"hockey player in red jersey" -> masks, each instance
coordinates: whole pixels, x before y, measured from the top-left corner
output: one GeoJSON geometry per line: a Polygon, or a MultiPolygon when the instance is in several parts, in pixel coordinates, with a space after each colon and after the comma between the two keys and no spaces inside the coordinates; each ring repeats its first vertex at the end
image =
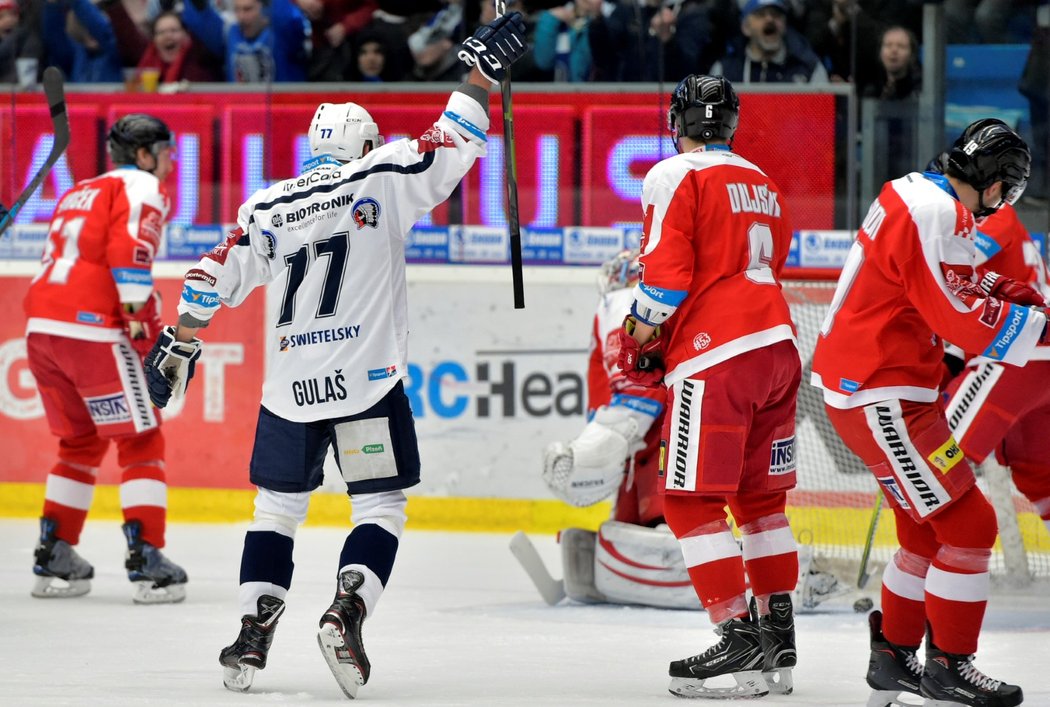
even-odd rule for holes
{"type": "Polygon", "coordinates": [[[671,692],[685,697],[750,697],[791,690],[790,668],[796,663],[791,595],[798,578],[798,550],[785,514],[786,492],[795,485],[794,436],[796,396],[801,374],[793,324],[778,279],[786,260],[792,234],[778,186],[756,166],[731,151],[729,144],[738,125],[739,101],[730,83],[722,77],[691,75],[679,83],[672,94],[668,120],[680,154],[659,162],[643,180],[642,274],[631,313],[621,333],[620,367],[634,383],[667,385],[668,393],[662,436],[665,447],[663,488],[665,519],[678,540],[695,591],[722,637],[717,644],[699,655],[670,663],[671,692]],[[704,685],[707,678],[731,674],[738,684],[731,688],[704,685]],[[758,608],[752,617],[745,592],[745,565],[758,608]],[[741,533],[741,545],[731,533],[724,508],[728,504],[741,533]]]}
{"type": "MultiPolygon", "coordinates": [[[[1015,485],[1031,502],[1050,531],[1050,522],[1050,411],[1050,346],[1039,346],[1024,367],[1009,366],[981,357],[971,357],[962,369],[962,359],[958,359],[957,375],[948,383],[943,395],[948,423],[967,458],[980,464],[993,452],[1010,469],[1015,485]]],[[[1012,206],[1006,205],[990,216],[977,222],[976,240],[978,276],[989,270],[1030,286],[1046,298],[1050,297],[1046,267],[1036,244],[1029,235],[1012,206]]]]}
{"type": "Polygon", "coordinates": [[[633,288],[639,277],[638,249],[625,250],[602,265],[598,281],[600,298],[592,323],[588,377],[588,422],[579,435],[568,443],[553,442],[545,449],[542,476],[553,494],[570,505],[586,507],[615,495],[613,514],[596,532],[571,527],[559,532],[565,592],[570,599],[586,603],[603,602],[646,605],[667,608],[700,608],[683,563],[678,543],[665,524],[658,466],[665,391],[662,386],[646,387],[632,384],[618,367],[619,332],[634,300],[633,288]]]}
{"type": "Polygon", "coordinates": [[[840,436],[873,472],[894,511],[900,548],[883,574],[882,611],[870,615],[872,652],[866,681],[875,690],[870,705],[889,705],[903,692],[955,704],[1006,707],[1022,702],[1021,688],[982,675],[973,664],[988,594],[988,565],[997,530],[994,510],[975,484],[974,474],[952,434],[938,399],[942,370],[942,336],[965,350],[998,362],[1021,365],[1031,357],[1047,328],[1041,295],[1022,283],[990,272],[979,278],[975,272],[975,218],[989,218],[1003,203],[1013,203],[1025,189],[1031,154],[1022,139],[1001,121],[986,118],[967,127],[949,153],[944,173],[912,173],[887,183],[870,208],[844,267],[815,351],[812,382],[823,390],[827,413],[840,436]],[[916,653],[928,628],[924,666],[916,653]]]}
{"type": "Polygon", "coordinates": [[[148,399],[141,358],[147,353],[161,327],[160,299],[153,287],[151,267],[161,240],[169,205],[163,182],[173,170],[171,132],[161,120],[141,113],[119,118],[108,134],[108,152],[115,169],[77,184],[60,199],[50,225],[42,265],[25,298],[28,364],[37,384],[51,431],[59,440],[58,461],[48,474],[39,543],[35,552],[33,597],[67,597],[88,593],[94,568],[75,551],[93,495],[97,471],[111,440],[115,442],[121,473],[120,495],[127,545],[126,566],[138,603],[178,602],[185,597],[186,573],[160,553],[165,544],[166,498],[164,447],[159,415],[148,399]]]}

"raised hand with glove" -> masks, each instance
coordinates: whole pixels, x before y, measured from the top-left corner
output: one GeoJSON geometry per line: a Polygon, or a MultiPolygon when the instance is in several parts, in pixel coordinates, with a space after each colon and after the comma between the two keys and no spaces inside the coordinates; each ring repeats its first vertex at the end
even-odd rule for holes
{"type": "Polygon", "coordinates": [[[175,327],[169,326],[162,329],[145,360],[144,365],[150,399],[158,408],[165,408],[173,394],[177,398],[183,396],[194,374],[196,361],[201,357],[202,341],[195,337],[187,342],[177,340],[175,327]]]}
{"type": "Polygon", "coordinates": [[[141,357],[145,357],[150,351],[157,336],[163,328],[163,321],[161,315],[162,303],[160,294],[154,290],[144,304],[128,303],[123,304],[124,328],[132,346],[141,357]]]}
{"type": "Polygon", "coordinates": [[[529,50],[525,38],[526,29],[521,13],[516,11],[499,17],[475,31],[474,35],[463,42],[458,53],[458,58],[471,68],[476,67],[484,77],[494,84],[500,83],[506,76],[507,69],[529,50]]]}
{"type": "Polygon", "coordinates": [[[618,365],[630,383],[644,387],[656,387],[661,385],[665,373],[663,361],[663,343],[655,329],[644,343],[635,338],[635,333],[640,325],[632,315],[625,318],[623,327],[618,331],[619,349],[618,365]]]}

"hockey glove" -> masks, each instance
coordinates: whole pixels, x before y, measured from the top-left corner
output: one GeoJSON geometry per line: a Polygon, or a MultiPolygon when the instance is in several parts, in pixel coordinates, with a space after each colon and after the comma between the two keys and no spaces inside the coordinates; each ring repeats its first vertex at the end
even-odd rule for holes
{"type": "Polygon", "coordinates": [[[663,344],[658,335],[643,345],[637,342],[629,331],[633,329],[633,320],[629,316],[618,333],[620,346],[618,364],[628,381],[636,385],[649,388],[661,385],[665,373],[663,363],[663,344]]]}
{"type": "Polygon", "coordinates": [[[1007,302],[1024,306],[1046,307],[1046,302],[1039,292],[1023,283],[1008,277],[1003,276],[993,271],[987,271],[980,281],[980,286],[987,295],[1007,302]]]}
{"type": "Polygon", "coordinates": [[[161,316],[161,295],[154,290],[141,308],[134,312],[128,311],[129,305],[125,305],[124,316],[125,331],[133,347],[140,357],[144,357],[150,352],[154,340],[163,328],[163,322],[161,316]]]}
{"type": "Polygon", "coordinates": [[[175,339],[175,327],[168,326],[162,330],[146,358],[144,365],[150,399],[158,408],[165,408],[173,394],[177,398],[183,396],[195,371],[195,365],[201,354],[202,341],[196,338],[189,342],[180,342],[175,339]]]}
{"type": "Polygon", "coordinates": [[[525,25],[520,12],[515,11],[498,18],[480,28],[462,43],[458,56],[469,68],[477,67],[485,78],[495,84],[499,83],[505,78],[507,69],[527,52],[528,47],[525,41],[525,25]]]}

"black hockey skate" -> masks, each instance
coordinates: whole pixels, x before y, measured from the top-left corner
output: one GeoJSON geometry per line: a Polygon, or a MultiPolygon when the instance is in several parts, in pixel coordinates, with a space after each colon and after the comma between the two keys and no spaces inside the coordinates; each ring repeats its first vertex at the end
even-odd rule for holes
{"type": "Polygon", "coordinates": [[[755,597],[751,598],[751,609],[752,617],[757,617],[760,636],[760,643],[764,656],[762,673],[770,692],[774,694],[789,694],[793,691],[792,670],[797,662],[792,599],[790,593],[772,594],[769,600],[770,615],[758,617],[755,597]]]}
{"type": "Polygon", "coordinates": [[[675,696],[693,698],[735,699],[761,697],[770,692],[762,673],[764,663],[759,626],[749,618],[735,618],[724,622],[715,628],[715,633],[721,636],[721,640],[701,654],[670,663],[669,674],[672,679],[668,690],[675,696]],[[738,684],[724,687],[705,685],[708,680],[724,675],[732,676],[738,684]]]}
{"type": "Polygon", "coordinates": [[[121,526],[127,542],[125,566],[127,570],[129,580],[136,585],[133,601],[141,604],[176,603],[184,600],[186,595],[185,586],[188,580],[186,572],[179,566],[172,562],[157,548],[141,539],[141,523],[137,521],[129,521],[121,526]]]}
{"type": "Polygon", "coordinates": [[[984,675],[973,664],[974,655],[947,653],[937,648],[933,641],[932,633],[928,631],[927,636],[925,671],[921,680],[921,694],[926,698],[925,707],[1013,707],[1022,703],[1023,699],[1022,689],[1016,685],[1011,685],[984,675]]]}
{"type": "Polygon", "coordinates": [[[257,601],[257,615],[243,615],[241,631],[233,644],[221,650],[219,659],[224,671],[223,680],[225,688],[235,691],[246,692],[251,686],[255,671],[265,668],[269,649],[272,643],[276,624],[286,608],[283,600],[270,595],[262,595],[257,601]]]}
{"type": "Polygon", "coordinates": [[[866,707],[888,707],[892,705],[909,705],[899,700],[901,693],[919,695],[923,669],[917,654],[918,646],[913,647],[901,646],[888,642],[882,632],[882,611],[875,610],[868,615],[869,622],[871,651],[866,681],[873,690],[866,707]]]}
{"type": "Polygon", "coordinates": [[[41,529],[39,541],[34,553],[35,562],[33,569],[36,579],[31,595],[40,598],[66,598],[84,595],[90,591],[90,581],[93,577],[93,568],[87,561],[80,557],[69,543],[55,537],[57,521],[43,516],[40,520],[41,529]]]}
{"type": "Polygon", "coordinates": [[[346,570],[339,575],[336,595],[333,603],[321,618],[319,624],[318,643],[322,653],[340,687],[349,699],[355,698],[358,688],[367,682],[370,674],[370,665],[363,646],[361,630],[366,613],[364,601],[357,593],[364,581],[362,573],[355,570],[346,570]]]}

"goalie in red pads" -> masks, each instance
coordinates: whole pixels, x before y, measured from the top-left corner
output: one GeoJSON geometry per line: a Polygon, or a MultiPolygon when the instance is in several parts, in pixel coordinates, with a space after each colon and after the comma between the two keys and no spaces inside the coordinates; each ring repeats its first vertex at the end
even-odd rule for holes
{"type": "Polygon", "coordinates": [[[1005,203],[1012,203],[1023,193],[1030,168],[1030,153],[1022,139],[1001,121],[986,118],[967,127],[949,153],[944,172],[912,173],[887,183],[871,206],[844,267],[815,351],[813,383],[822,388],[828,415],[842,438],[873,472],[894,512],[900,548],[883,574],[882,611],[871,614],[871,658],[866,681],[876,691],[868,705],[892,705],[902,691],[953,704],[1007,707],[1021,703],[1021,688],[982,675],[972,663],[988,597],[989,560],[998,529],[993,508],[975,484],[974,474],[955,440],[938,399],[942,370],[942,336],[967,351],[1007,364],[1024,365],[1047,332],[1042,296],[1022,283],[989,272],[979,279],[975,272],[975,219],[989,216],[1005,203]],[[926,631],[925,665],[916,655],[926,631]]]}

